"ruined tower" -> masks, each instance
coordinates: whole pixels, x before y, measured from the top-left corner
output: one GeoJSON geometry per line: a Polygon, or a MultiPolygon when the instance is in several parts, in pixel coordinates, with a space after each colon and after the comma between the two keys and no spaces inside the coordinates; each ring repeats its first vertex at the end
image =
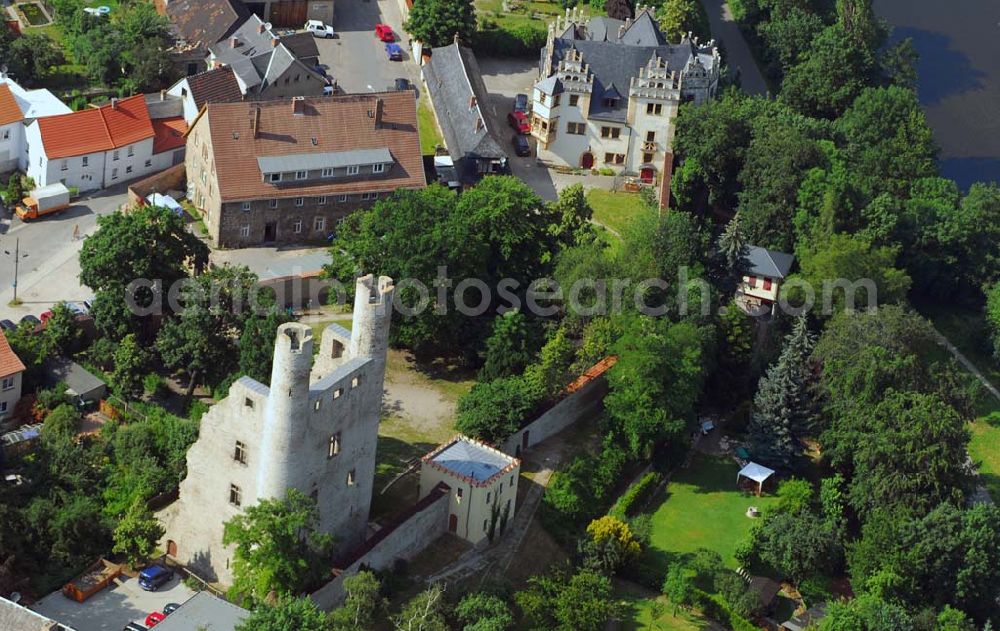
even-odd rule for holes
{"type": "Polygon", "coordinates": [[[231,550],[222,544],[223,523],[261,499],[283,497],[289,488],[295,488],[317,500],[320,530],[334,535],[339,549],[348,549],[364,540],[374,481],[375,460],[394,287],[390,278],[368,276],[358,279],[351,331],[332,323],[323,331],[318,354],[314,357],[314,341],[310,327],[299,323],[286,323],[277,329],[270,386],[264,385],[246,376],[233,383],[226,398],[211,408],[202,419],[199,438],[187,453],[187,475],[181,484],[179,499],[159,514],[167,530],[163,542],[169,554],[213,580],[231,583],[231,550]]]}

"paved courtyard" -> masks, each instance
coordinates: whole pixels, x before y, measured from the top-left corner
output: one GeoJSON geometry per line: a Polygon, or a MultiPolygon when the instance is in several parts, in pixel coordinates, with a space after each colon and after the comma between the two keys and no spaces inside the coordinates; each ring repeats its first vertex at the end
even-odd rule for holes
{"type": "Polygon", "coordinates": [[[54,592],[36,603],[31,608],[41,614],[60,623],[71,627],[77,631],[120,631],[130,620],[142,624],[149,613],[160,610],[168,603],[182,604],[195,594],[180,579],[176,577],[155,592],[148,592],[140,588],[136,578],[121,580],[80,604],[59,592],[54,592]]]}

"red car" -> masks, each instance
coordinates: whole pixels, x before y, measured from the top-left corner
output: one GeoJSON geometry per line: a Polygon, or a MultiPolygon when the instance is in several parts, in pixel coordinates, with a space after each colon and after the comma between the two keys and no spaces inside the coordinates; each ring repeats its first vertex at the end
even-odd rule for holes
{"type": "Polygon", "coordinates": [[[151,613],[146,617],[145,622],[146,627],[152,627],[164,620],[166,616],[161,612],[157,611],[151,613]]]}
{"type": "Polygon", "coordinates": [[[51,317],[53,316],[53,312],[51,310],[47,310],[40,314],[40,320],[42,324],[46,324],[51,317]]]}
{"type": "Polygon", "coordinates": [[[395,41],[395,36],[390,25],[380,23],[376,25],[375,30],[376,37],[383,42],[389,43],[395,41]]]}
{"type": "Polygon", "coordinates": [[[521,134],[529,134],[531,130],[531,126],[527,116],[524,112],[515,111],[508,114],[507,119],[510,126],[521,134]]]}

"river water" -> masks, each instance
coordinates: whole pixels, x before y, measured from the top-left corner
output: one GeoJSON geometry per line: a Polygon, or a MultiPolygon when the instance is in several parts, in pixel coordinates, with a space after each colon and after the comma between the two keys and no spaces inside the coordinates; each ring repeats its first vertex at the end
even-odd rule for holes
{"type": "Polygon", "coordinates": [[[887,20],[894,29],[893,39],[911,37],[919,54],[919,97],[940,148],[940,163],[942,174],[955,180],[964,188],[979,180],[1000,181],[1000,0],[874,0],[876,12],[887,20]]]}

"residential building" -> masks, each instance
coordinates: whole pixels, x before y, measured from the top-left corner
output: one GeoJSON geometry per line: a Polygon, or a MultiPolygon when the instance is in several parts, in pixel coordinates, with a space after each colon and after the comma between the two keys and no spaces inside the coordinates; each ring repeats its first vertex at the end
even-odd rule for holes
{"type": "Polygon", "coordinates": [[[458,436],[423,457],[421,465],[419,492],[421,499],[443,482],[450,488],[448,531],[475,544],[485,539],[500,535],[515,513],[520,460],[485,444],[464,436],[458,436]]]}
{"type": "Polygon", "coordinates": [[[63,103],[49,91],[44,89],[28,90],[24,89],[4,73],[0,71],[0,173],[18,170],[24,171],[27,166],[27,149],[25,127],[39,117],[71,113],[71,109],[63,103]]]}
{"type": "Polygon", "coordinates": [[[227,601],[213,595],[208,591],[200,591],[183,603],[163,620],[156,625],[162,631],[234,631],[241,622],[250,616],[251,612],[227,601]]]}
{"type": "Polygon", "coordinates": [[[794,262],[794,255],[755,246],[749,246],[746,257],[747,271],[737,289],[737,302],[747,312],[755,315],[773,312],[774,304],[778,301],[780,285],[789,273],[794,262]]]}
{"type": "Polygon", "coordinates": [[[72,628],[61,624],[6,598],[0,597],[0,628],[4,631],[74,631],[72,628]]]}
{"type": "Polygon", "coordinates": [[[416,101],[413,91],[307,98],[303,97],[250,103],[208,103],[190,128],[187,140],[187,197],[203,214],[210,238],[220,247],[244,247],[266,243],[324,242],[339,220],[357,208],[365,207],[401,188],[423,188],[426,184],[417,128],[416,101]]]}
{"type": "Polygon", "coordinates": [[[713,96],[718,88],[721,60],[713,41],[703,45],[686,36],[680,43],[670,44],[659,28],[653,9],[638,7],[635,19],[623,21],[601,16],[587,20],[576,10],[550,24],[546,46],[541,52],[539,78],[533,88],[531,122],[540,162],[583,169],[605,168],[637,177],[642,182],[650,185],[671,174],[674,121],[682,101],[701,103],[713,96]]]}
{"type": "Polygon", "coordinates": [[[14,352],[7,340],[5,335],[0,331],[0,428],[8,429],[5,422],[11,419],[15,407],[21,396],[22,378],[25,366],[14,352]]]}
{"type": "Polygon", "coordinates": [[[265,385],[245,376],[235,382],[224,399],[212,407],[201,420],[198,439],[187,452],[186,475],[180,486],[179,499],[160,513],[166,532],[163,545],[169,555],[214,581],[231,584],[232,548],[222,544],[223,524],[262,499],[283,498],[292,487],[318,502],[318,530],[335,536],[338,551],[350,550],[364,540],[374,484],[375,461],[394,288],[391,278],[367,276],[358,278],[351,331],[332,323],[324,330],[318,353],[314,357],[312,331],[308,325],[287,322],[277,329],[270,385],[265,385]]]}
{"type": "Polygon", "coordinates": [[[226,66],[221,66],[182,78],[167,90],[167,94],[181,99],[183,106],[183,117],[187,124],[191,124],[197,116],[203,106],[210,102],[216,103],[237,102],[242,101],[244,97],[240,84],[237,80],[233,68],[226,66]]]}
{"type": "Polygon", "coordinates": [[[422,75],[448,150],[462,183],[473,184],[484,175],[504,173],[507,169],[507,156],[499,139],[500,130],[493,129],[493,121],[499,120],[484,83],[474,53],[456,42],[448,46],[435,48],[430,59],[422,66],[422,75]]]}
{"type": "Polygon", "coordinates": [[[241,24],[251,15],[250,11],[240,0],[155,0],[158,12],[170,19],[174,43],[167,51],[174,65],[186,75],[196,74],[207,69],[206,61],[209,47],[229,36],[241,24]]]}
{"type": "MultiPolygon", "coordinates": [[[[207,63],[210,69],[228,65],[232,68],[243,95],[247,100],[304,96],[323,96],[327,83],[326,77],[316,69],[315,63],[308,64],[299,59],[277,34],[271,30],[271,25],[264,22],[256,15],[250,15],[240,26],[223,40],[209,46],[207,63]]],[[[306,50],[299,38],[293,38],[293,45],[307,54],[319,56],[313,41],[313,50],[306,50]]]]}
{"type": "Polygon", "coordinates": [[[34,179],[38,187],[59,182],[82,191],[96,190],[149,175],[181,160],[176,151],[183,149],[174,132],[184,123],[179,117],[151,120],[144,94],[123,99],[114,99],[107,105],[55,116],[42,117],[27,125],[25,134],[27,149],[26,174],[34,179]]]}

